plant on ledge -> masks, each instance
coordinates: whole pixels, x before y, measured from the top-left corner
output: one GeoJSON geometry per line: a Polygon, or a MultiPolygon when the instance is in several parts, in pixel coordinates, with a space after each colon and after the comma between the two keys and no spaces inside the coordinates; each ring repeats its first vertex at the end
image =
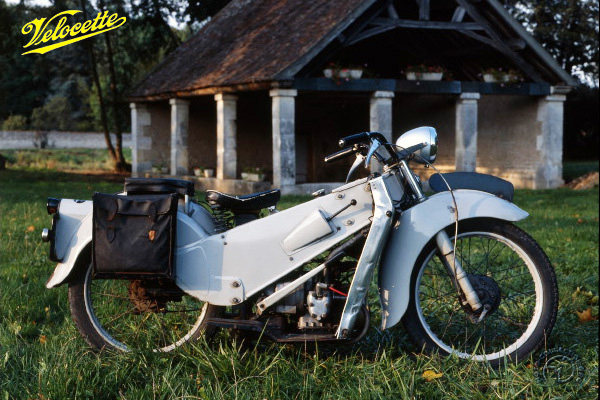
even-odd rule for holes
{"type": "Polygon", "coordinates": [[[513,69],[504,69],[500,68],[488,68],[482,71],[481,75],[484,81],[488,83],[497,83],[504,84],[506,83],[511,84],[518,83],[523,81],[523,79],[519,72],[513,69]]]}
{"type": "Polygon", "coordinates": [[[214,176],[214,170],[213,168],[203,167],[194,167],[193,170],[195,176],[197,177],[201,177],[210,178],[214,176]]]}
{"type": "Polygon", "coordinates": [[[415,80],[436,81],[440,81],[446,71],[442,66],[429,66],[422,64],[417,65],[410,65],[405,68],[404,72],[407,80],[415,80]]]}
{"type": "Polygon", "coordinates": [[[244,167],[241,175],[243,180],[245,180],[255,182],[260,182],[264,181],[265,175],[264,171],[262,168],[258,167],[244,167]]]}
{"type": "Polygon", "coordinates": [[[336,84],[342,84],[343,82],[347,82],[354,79],[361,79],[363,72],[365,66],[366,68],[366,64],[363,66],[354,66],[342,67],[339,63],[330,62],[327,67],[323,71],[323,75],[327,78],[335,80],[336,84]]]}

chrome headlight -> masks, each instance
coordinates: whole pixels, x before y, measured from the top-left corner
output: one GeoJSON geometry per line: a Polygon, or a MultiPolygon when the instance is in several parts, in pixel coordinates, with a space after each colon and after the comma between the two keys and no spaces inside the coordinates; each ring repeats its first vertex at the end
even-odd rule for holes
{"type": "Polygon", "coordinates": [[[435,162],[437,154],[438,146],[437,133],[434,127],[420,127],[411,130],[405,133],[398,138],[395,144],[400,147],[400,150],[424,143],[425,147],[422,148],[414,153],[418,156],[412,160],[418,163],[425,164],[431,164],[435,162]]]}

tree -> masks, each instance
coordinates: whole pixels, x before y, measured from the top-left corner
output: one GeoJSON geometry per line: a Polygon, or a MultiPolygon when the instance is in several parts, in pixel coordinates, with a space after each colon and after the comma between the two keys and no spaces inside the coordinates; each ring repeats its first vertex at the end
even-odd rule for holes
{"type": "Polygon", "coordinates": [[[568,73],[585,81],[585,76],[598,86],[598,76],[599,54],[598,42],[599,22],[599,6],[597,1],[591,0],[506,0],[505,5],[511,14],[520,21],[568,73]]]}

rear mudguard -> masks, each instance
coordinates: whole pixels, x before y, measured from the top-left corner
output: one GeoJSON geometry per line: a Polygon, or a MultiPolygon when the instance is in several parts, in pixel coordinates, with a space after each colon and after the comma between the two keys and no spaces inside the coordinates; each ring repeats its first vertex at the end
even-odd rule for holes
{"type": "MultiPolygon", "coordinates": [[[[455,222],[454,205],[451,194],[447,191],[431,196],[425,201],[403,212],[398,222],[393,226],[383,253],[379,273],[379,288],[382,311],[382,329],[390,328],[399,322],[407,308],[411,291],[410,285],[412,272],[421,251],[438,232],[455,222]]],[[[528,213],[509,202],[487,193],[473,190],[455,190],[454,194],[458,208],[458,215],[459,221],[467,219],[485,217],[515,222],[526,218],[528,213]]]]}
{"type": "MultiPolygon", "coordinates": [[[[90,263],[93,222],[92,212],[93,208],[93,201],[87,201],[64,199],[60,203],[54,240],[57,258],[60,260],[46,285],[47,288],[53,288],[68,282],[78,268],[86,268],[90,263]]],[[[212,218],[204,208],[197,204],[191,202],[190,207],[194,211],[191,218],[179,210],[178,215],[177,236],[191,242],[199,240],[209,236],[207,232],[213,232],[214,226],[212,218]]]]}

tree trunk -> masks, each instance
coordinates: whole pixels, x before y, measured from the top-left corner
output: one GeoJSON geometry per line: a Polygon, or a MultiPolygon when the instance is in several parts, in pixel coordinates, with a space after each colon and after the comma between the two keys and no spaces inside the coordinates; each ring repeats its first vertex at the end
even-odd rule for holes
{"type": "MultiPolygon", "coordinates": [[[[96,59],[93,47],[93,41],[85,41],[89,54],[93,80],[97,90],[97,94],[100,108],[101,123],[102,125],[105,142],[110,156],[116,169],[118,162],[117,154],[112,144],[108,127],[106,111],[99,79],[97,68],[96,59]]],[[[84,19],[87,20],[87,14],[85,0],[81,0],[81,5],[83,13],[84,19]]]]}
{"type": "MultiPolygon", "coordinates": [[[[116,73],[114,66],[114,60],[111,42],[110,39],[110,33],[106,32],[104,36],[107,49],[107,55],[109,66],[110,79],[111,79],[110,85],[112,97],[112,104],[116,141],[115,146],[116,156],[116,162],[115,169],[120,172],[131,171],[131,165],[127,163],[123,155],[122,144],[122,133],[119,113],[118,110],[119,95],[118,94],[116,73]]],[[[100,0],[99,4],[101,11],[104,11],[104,1],[100,0]]]]}

